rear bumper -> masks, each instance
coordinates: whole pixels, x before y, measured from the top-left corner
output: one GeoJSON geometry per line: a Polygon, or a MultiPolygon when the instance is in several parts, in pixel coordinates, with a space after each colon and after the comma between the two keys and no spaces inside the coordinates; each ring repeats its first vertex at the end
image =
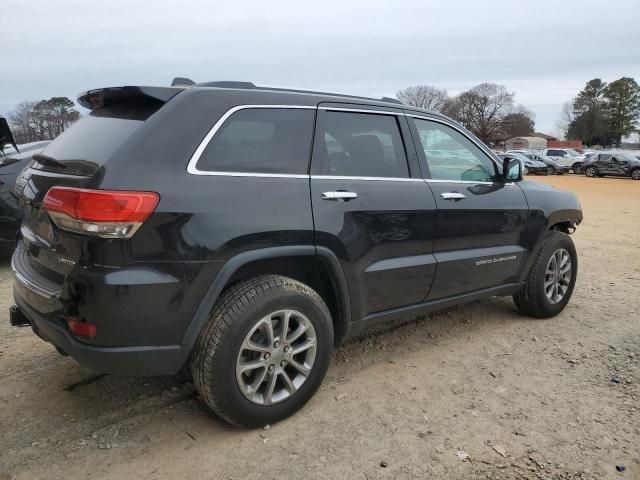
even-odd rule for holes
{"type": "Polygon", "coordinates": [[[15,303],[38,336],[63,351],[85,367],[105,373],[136,375],[169,375],[177,373],[188,357],[192,347],[181,342],[183,331],[191,317],[179,314],[181,309],[175,307],[176,292],[181,293],[184,285],[172,276],[148,268],[114,269],[99,267],[83,268],[67,275],[63,283],[58,283],[45,276],[36,269],[25,250],[19,246],[12,258],[12,268],[15,279],[13,293],[15,303]],[[81,319],[96,326],[98,333],[95,338],[86,339],[72,335],[67,326],[68,318],[81,319]]]}
{"type": "Polygon", "coordinates": [[[49,319],[30,307],[28,303],[21,297],[19,288],[14,288],[14,298],[17,306],[28,319],[35,334],[69,355],[81,365],[92,370],[104,373],[147,376],[164,375],[172,375],[178,372],[186,360],[190,352],[190,347],[178,345],[162,346],[102,347],[85,344],[76,339],[58,323],[49,319]]]}

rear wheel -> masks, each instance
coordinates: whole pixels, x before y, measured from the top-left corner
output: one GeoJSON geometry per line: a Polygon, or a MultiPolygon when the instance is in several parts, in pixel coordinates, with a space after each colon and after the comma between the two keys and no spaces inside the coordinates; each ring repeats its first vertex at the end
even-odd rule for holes
{"type": "Polygon", "coordinates": [[[548,166],[547,169],[547,175],[553,175],[555,172],[554,168],[552,166],[548,166]]]}
{"type": "Polygon", "coordinates": [[[330,313],[322,298],[308,286],[287,277],[268,275],[238,283],[224,293],[212,310],[208,323],[198,338],[192,358],[191,367],[194,383],[203,400],[218,415],[234,425],[252,427],[273,423],[292,415],[308,401],[320,385],[327,371],[333,344],[333,331],[330,313]]]}
{"type": "Polygon", "coordinates": [[[592,166],[590,166],[585,169],[585,175],[592,178],[597,176],[598,174],[596,167],[592,166]]]}
{"type": "Polygon", "coordinates": [[[634,180],[640,180],[640,168],[635,168],[631,173],[631,178],[634,180]]]}
{"type": "Polygon", "coordinates": [[[580,163],[576,163],[572,165],[572,170],[574,174],[581,174],[582,172],[581,166],[580,163]]]}
{"type": "Polygon", "coordinates": [[[557,315],[565,308],[571,297],[576,279],[578,263],[575,247],[571,238],[566,233],[551,231],[546,234],[541,247],[531,267],[522,289],[513,297],[516,305],[521,312],[537,318],[546,318],[557,315]]]}
{"type": "Polygon", "coordinates": [[[524,175],[529,175],[529,171],[528,167],[525,166],[523,172],[524,175]]]}

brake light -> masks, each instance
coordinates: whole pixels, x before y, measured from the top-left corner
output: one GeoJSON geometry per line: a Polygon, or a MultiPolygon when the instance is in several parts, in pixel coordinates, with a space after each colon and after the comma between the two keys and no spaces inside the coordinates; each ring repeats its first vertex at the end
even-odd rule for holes
{"type": "Polygon", "coordinates": [[[94,190],[65,187],[52,187],[47,193],[43,202],[43,206],[55,224],[62,229],[78,233],[100,236],[106,238],[130,238],[155,209],[159,201],[159,194],[151,192],[94,190]]]}

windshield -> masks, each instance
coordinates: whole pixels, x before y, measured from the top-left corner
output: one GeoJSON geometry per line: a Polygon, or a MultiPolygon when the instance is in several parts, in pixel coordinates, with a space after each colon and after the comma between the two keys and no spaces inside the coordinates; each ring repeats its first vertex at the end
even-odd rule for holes
{"type": "Polygon", "coordinates": [[[566,149],[567,153],[572,157],[577,157],[581,155],[575,150],[571,149],[566,149]]]}

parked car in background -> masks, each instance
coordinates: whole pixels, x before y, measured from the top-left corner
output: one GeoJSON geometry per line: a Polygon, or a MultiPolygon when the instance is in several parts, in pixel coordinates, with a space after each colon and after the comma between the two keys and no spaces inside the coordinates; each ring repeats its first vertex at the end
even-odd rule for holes
{"type": "Polygon", "coordinates": [[[526,175],[532,174],[537,175],[549,175],[549,169],[545,163],[531,159],[524,154],[517,152],[507,152],[499,154],[497,156],[503,160],[508,159],[518,159],[523,165],[523,173],[526,175]]]}
{"type": "Polygon", "coordinates": [[[4,118],[0,117],[0,255],[4,256],[12,251],[15,246],[16,239],[21,220],[20,208],[17,196],[14,192],[14,186],[18,175],[31,161],[34,154],[41,152],[50,141],[35,142],[21,145],[16,144],[8,124],[4,118]]]}
{"type": "Polygon", "coordinates": [[[542,153],[547,156],[558,162],[560,165],[568,167],[575,173],[580,173],[580,166],[585,157],[573,149],[551,148],[546,148],[542,153]]]}
{"type": "Polygon", "coordinates": [[[587,177],[596,177],[613,176],[630,177],[635,180],[640,180],[640,160],[630,153],[624,152],[602,152],[592,156],[583,162],[582,166],[582,170],[587,177]]]}
{"type": "Polygon", "coordinates": [[[556,161],[549,157],[541,153],[534,151],[511,150],[505,153],[520,153],[525,156],[531,160],[544,163],[547,167],[548,172],[551,176],[551,174],[557,174],[561,175],[570,171],[569,167],[561,165],[556,161]]]}

